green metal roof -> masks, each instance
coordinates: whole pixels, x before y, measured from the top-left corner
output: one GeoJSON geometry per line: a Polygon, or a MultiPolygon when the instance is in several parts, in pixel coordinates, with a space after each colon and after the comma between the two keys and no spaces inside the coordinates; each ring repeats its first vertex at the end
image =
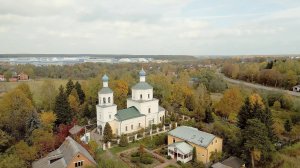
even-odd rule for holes
{"type": "Polygon", "coordinates": [[[196,144],[203,147],[207,147],[216,136],[212,134],[204,132],[192,127],[185,126],[181,126],[169,132],[170,135],[177,137],[186,141],[189,142],[196,144]]]}
{"type": "Polygon", "coordinates": [[[171,147],[174,147],[181,151],[183,154],[187,154],[191,152],[192,152],[193,148],[192,146],[187,143],[183,141],[181,142],[176,142],[172,144],[168,145],[171,147]]]}
{"type": "Polygon", "coordinates": [[[101,94],[106,94],[113,93],[113,91],[108,87],[104,87],[98,92],[101,94]]]}
{"type": "Polygon", "coordinates": [[[142,90],[153,89],[153,87],[149,84],[146,82],[140,82],[138,83],[131,88],[137,90],[142,90]]]}
{"type": "Polygon", "coordinates": [[[119,121],[122,121],[130,119],[139,117],[144,116],[146,115],[140,113],[136,107],[133,106],[126,109],[120,110],[119,110],[115,116],[119,121]]]}

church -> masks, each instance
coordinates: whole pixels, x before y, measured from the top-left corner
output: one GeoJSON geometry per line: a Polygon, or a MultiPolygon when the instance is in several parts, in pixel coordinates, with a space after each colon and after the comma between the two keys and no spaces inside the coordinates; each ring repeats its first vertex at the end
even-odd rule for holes
{"type": "Polygon", "coordinates": [[[153,124],[157,124],[162,123],[165,117],[165,109],[159,106],[159,100],[153,97],[153,87],[146,82],[146,72],[142,69],[139,73],[140,81],[131,88],[131,97],[127,98],[127,109],[117,110],[117,106],[114,102],[113,91],[109,88],[108,83],[109,79],[106,74],[102,77],[103,87],[98,93],[99,102],[96,106],[97,112],[97,129],[101,136],[103,132],[106,123],[109,123],[112,128],[113,134],[119,135],[132,133],[138,131],[143,128],[147,128],[153,124]]]}

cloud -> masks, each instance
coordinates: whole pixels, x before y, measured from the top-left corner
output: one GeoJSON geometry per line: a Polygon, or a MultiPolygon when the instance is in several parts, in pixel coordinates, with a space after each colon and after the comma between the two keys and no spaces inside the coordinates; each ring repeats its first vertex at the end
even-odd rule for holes
{"type": "Polygon", "coordinates": [[[227,1],[221,0],[214,2],[209,2],[201,0],[114,0],[52,0],[48,1],[26,0],[0,0],[0,53],[95,53],[130,54],[191,54],[195,55],[208,54],[233,54],[274,53],[280,52],[293,53],[299,52],[300,48],[296,46],[300,40],[298,27],[300,26],[300,4],[295,0],[286,0],[290,3],[282,3],[278,0],[273,1],[269,0],[257,4],[258,0],[253,2],[233,0],[227,1]],[[285,41],[292,41],[293,43],[287,45],[285,41]]]}

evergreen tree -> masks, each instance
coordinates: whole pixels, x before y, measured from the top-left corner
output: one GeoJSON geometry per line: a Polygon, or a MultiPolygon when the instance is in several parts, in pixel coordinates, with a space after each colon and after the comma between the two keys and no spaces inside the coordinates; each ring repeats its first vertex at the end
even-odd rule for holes
{"type": "Polygon", "coordinates": [[[57,117],[56,124],[68,123],[72,121],[72,114],[70,108],[70,107],[66,93],[65,94],[63,86],[60,86],[59,90],[59,94],[56,96],[55,105],[55,112],[57,117]]]}
{"type": "Polygon", "coordinates": [[[253,168],[255,165],[255,161],[259,161],[261,160],[262,162],[268,160],[271,156],[272,151],[273,153],[274,147],[270,140],[268,136],[268,131],[266,127],[260,120],[256,119],[248,119],[244,129],[242,131],[242,139],[243,145],[242,143],[243,151],[243,156],[249,159],[250,157],[252,166],[253,168]]]}
{"type": "Polygon", "coordinates": [[[88,103],[85,103],[84,107],[83,112],[84,117],[90,118],[90,112],[88,103]]]}
{"type": "Polygon", "coordinates": [[[81,104],[83,104],[85,99],[85,94],[81,87],[80,83],[77,81],[75,84],[75,88],[79,97],[80,103],[81,104]]]}
{"type": "Polygon", "coordinates": [[[209,123],[215,122],[214,121],[214,119],[212,115],[212,109],[210,104],[206,109],[205,112],[205,117],[204,122],[209,123]]]}
{"type": "Polygon", "coordinates": [[[110,142],[113,136],[112,131],[112,129],[109,123],[106,123],[105,128],[104,126],[103,138],[105,143],[107,143],[109,140],[110,142]]]}
{"type": "Polygon", "coordinates": [[[285,131],[290,132],[292,129],[292,123],[290,119],[287,119],[285,122],[284,126],[285,130],[285,131]]]}
{"type": "Polygon", "coordinates": [[[67,96],[68,97],[72,91],[75,86],[74,85],[73,81],[70,79],[69,80],[66,85],[66,92],[65,93],[67,96]]]}
{"type": "Polygon", "coordinates": [[[197,162],[197,154],[196,147],[193,147],[193,156],[192,160],[193,162],[197,162]]]}
{"type": "Polygon", "coordinates": [[[29,137],[31,135],[32,131],[40,127],[41,124],[39,119],[38,114],[35,110],[27,120],[26,125],[26,129],[27,137],[29,137]]]}
{"type": "Polygon", "coordinates": [[[261,121],[263,123],[264,123],[267,129],[268,135],[271,141],[273,142],[277,139],[274,138],[276,138],[273,128],[274,121],[273,120],[272,114],[270,108],[267,107],[264,114],[265,114],[265,115],[261,121]]]}
{"type": "Polygon", "coordinates": [[[119,146],[124,147],[128,146],[128,139],[126,134],[122,134],[121,137],[120,141],[119,146]]]}
{"type": "Polygon", "coordinates": [[[273,61],[269,61],[265,69],[272,69],[273,65],[273,61]]]}
{"type": "Polygon", "coordinates": [[[246,125],[247,120],[250,118],[251,118],[251,107],[249,98],[247,97],[244,104],[241,109],[239,113],[238,114],[238,122],[237,124],[239,128],[244,129],[246,125]]]}

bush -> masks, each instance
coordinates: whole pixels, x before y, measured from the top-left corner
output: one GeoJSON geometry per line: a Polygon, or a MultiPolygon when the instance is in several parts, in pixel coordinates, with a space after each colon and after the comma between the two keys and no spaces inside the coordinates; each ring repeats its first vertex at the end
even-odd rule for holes
{"type": "Polygon", "coordinates": [[[172,159],[171,156],[168,155],[167,158],[168,160],[172,159]]]}
{"type": "Polygon", "coordinates": [[[277,110],[280,110],[281,106],[281,103],[279,101],[275,101],[273,105],[273,108],[277,110]]]}
{"type": "Polygon", "coordinates": [[[139,157],[132,157],[131,160],[132,163],[138,163],[140,159],[139,157]]]}
{"type": "Polygon", "coordinates": [[[182,162],[178,160],[177,163],[177,164],[182,165],[182,162]]]}
{"type": "Polygon", "coordinates": [[[135,152],[131,154],[131,157],[139,157],[140,155],[140,153],[139,152],[135,152]]]}
{"type": "Polygon", "coordinates": [[[121,137],[119,146],[124,147],[128,146],[128,140],[127,136],[123,134],[121,137]]]}
{"type": "Polygon", "coordinates": [[[152,164],[153,163],[153,159],[150,157],[146,157],[144,156],[140,158],[140,162],[144,164],[152,164]]]}

